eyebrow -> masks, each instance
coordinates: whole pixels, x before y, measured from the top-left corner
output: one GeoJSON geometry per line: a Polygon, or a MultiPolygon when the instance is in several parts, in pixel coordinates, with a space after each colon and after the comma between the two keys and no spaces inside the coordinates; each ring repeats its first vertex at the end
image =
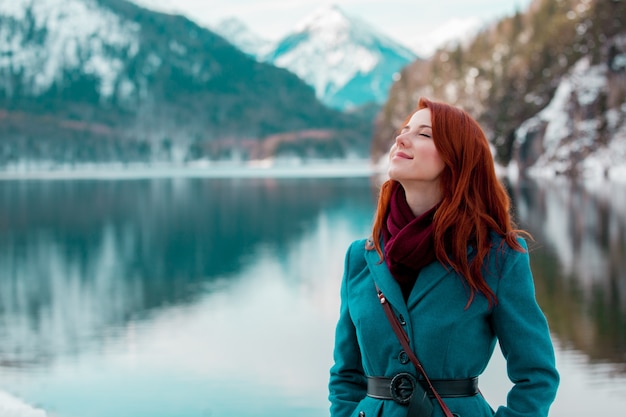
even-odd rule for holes
{"type": "MultiPolygon", "coordinates": [[[[420,124],[422,125],[417,126],[417,129],[427,128],[432,130],[432,126],[424,124],[420,124]]],[[[404,131],[406,129],[410,129],[410,126],[408,125],[404,125],[400,130],[400,131],[404,131]]]]}

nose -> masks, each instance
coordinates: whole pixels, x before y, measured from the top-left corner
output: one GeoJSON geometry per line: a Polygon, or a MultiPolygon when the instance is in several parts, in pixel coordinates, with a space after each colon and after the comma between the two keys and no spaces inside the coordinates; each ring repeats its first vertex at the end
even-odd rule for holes
{"type": "Polygon", "coordinates": [[[406,146],[407,142],[406,138],[404,134],[401,133],[397,135],[395,139],[395,144],[396,146],[401,148],[406,146]]]}

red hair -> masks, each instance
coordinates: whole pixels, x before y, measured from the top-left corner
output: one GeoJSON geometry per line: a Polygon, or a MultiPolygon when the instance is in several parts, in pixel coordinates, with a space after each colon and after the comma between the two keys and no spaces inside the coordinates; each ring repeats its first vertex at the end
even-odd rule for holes
{"type": "MultiPolygon", "coordinates": [[[[524,231],[516,229],[510,214],[510,199],[504,187],[496,176],[493,157],[485,134],[476,121],[463,110],[450,105],[421,98],[416,109],[405,121],[405,126],[414,112],[426,108],[430,110],[434,144],[445,165],[440,177],[442,199],[433,219],[435,254],[440,263],[448,265],[464,278],[470,289],[468,307],[473,300],[476,292],[482,293],[488,300],[490,305],[497,302],[496,295],[487,284],[483,276],[483,263],[491,248],[490,232],[496,232],[512,248],[519,251],[524,250],[517,240],[518,233],[529,235],[524,231]],[[474,248],[473,258],[468,257],[468,245],[474,248]]],[[[372,234],[372,241],[367,249],[375,249],[383,259],[381,246],[382,229],[390,203],[393,180],[388,180],[381,186],[372,234]]]]}

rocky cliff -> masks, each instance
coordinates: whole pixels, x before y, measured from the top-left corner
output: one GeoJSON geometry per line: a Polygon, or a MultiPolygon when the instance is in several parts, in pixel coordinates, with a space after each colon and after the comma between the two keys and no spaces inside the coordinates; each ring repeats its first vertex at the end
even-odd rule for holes
{"type": "Polygon", "coordinates": [[[623,38],[626,31],[626,2],[617,0],[534,0],[527,10],[501,20],[464,42],[438,51],[428,61],[416,61],[403,70],[400,79],[393,85],[387,104],[377,116],[372,153],[375,160],[386,153],[399,123],[412,111],[420,96],[452,103],[462,107],[479,120],[493,145],[496,158],[500,164],[520,167],[523,175],[535,163],[545,168],[548,161],[553,173],[577,175],[593,153],[613,153],[614,159],[595,157],[595,168],[609,175],[617,160],[624,164],[626,154],[619,152],[624,141],[625,87],[626,67],[623,63],[626,55],[623,38]],[[567,121],[559,126],[555,117],[561,117],[567,121]],[[561,134],[554,136],[551,132],[559,129],[561,134]]]}

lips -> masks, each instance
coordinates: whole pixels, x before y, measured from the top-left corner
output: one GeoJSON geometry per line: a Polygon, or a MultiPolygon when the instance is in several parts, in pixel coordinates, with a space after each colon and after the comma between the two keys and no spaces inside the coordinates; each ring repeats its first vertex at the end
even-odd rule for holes
{"type": "Polygon", "coordinates": [[[409,159],[413,159],[410,156],[402,152],[396,152],[394,156],[394,158],[409,159]]]}

